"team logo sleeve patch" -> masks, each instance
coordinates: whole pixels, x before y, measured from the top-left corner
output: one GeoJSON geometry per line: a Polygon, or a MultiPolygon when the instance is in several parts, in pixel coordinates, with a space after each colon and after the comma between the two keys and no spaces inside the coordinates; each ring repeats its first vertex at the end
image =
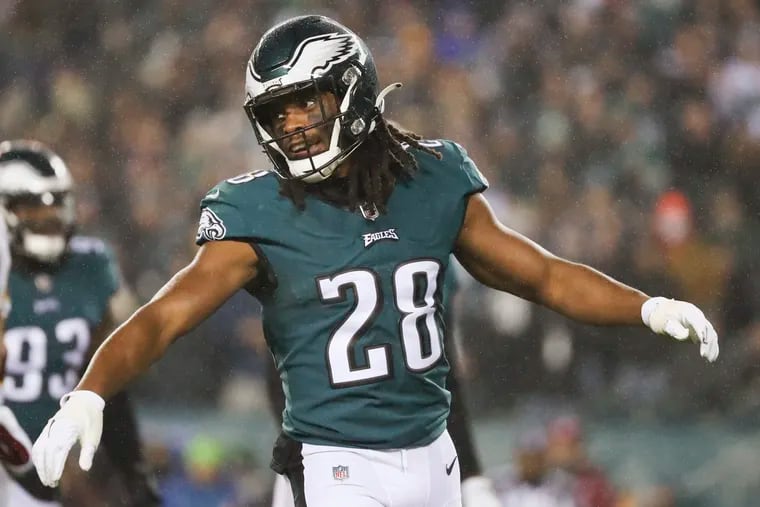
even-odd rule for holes
{"type": "Polygon", "coordinates": [[[198,230],[196,236],[196,241],[202,239],[209,241],[221,240],[225,237],[227,230],[222,219],[217,216],[210,208],[203,208],[200,217],[198,230]]]}

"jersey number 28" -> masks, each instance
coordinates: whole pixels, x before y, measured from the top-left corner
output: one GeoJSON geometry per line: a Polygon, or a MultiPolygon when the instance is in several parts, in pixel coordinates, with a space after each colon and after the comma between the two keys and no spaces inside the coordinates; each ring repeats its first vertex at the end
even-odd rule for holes
{"type": "MultiPolygon", "coordinates": [[[[380,381],[390,376],[390,343],[364,348],[364,365],[358,365],[355,359],[354,347],[372,323],[383,305],[379,275],[370,269],[353,269],[316,280],[321,299],[326,304],[341,302],[347,299],[346,289],[353,288],[355,305],[329,339],[326,356],[331,383],[335,388],[380,381]]],[[[400,264],[393,273],[394,304],[400,315],[399,329],[406,368],[414,372],[423,372],[432,368],[442,356],[441,338],[436,321],[437,306],[435,298],[441,266],[438,261],[427,259],[400,264]],[[424,283],[424,294],[416,294],[417,280],[424,283]],[[421,327],[426,330],[425,334],[420,332],[421,327]]]]}

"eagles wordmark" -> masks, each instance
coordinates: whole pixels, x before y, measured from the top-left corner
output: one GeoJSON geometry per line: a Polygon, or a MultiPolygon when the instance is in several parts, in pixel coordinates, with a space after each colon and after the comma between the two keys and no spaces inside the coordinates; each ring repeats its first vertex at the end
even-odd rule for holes
{"type": "Polygon", "coordinates": [[[364,242],[365,248],[369,246],[377,241],[387,239],[398,241],[399,239],[396,232],[396,228],[391,228],[384,231],[377,232],[364,234],[362,235],[364,242]]]}

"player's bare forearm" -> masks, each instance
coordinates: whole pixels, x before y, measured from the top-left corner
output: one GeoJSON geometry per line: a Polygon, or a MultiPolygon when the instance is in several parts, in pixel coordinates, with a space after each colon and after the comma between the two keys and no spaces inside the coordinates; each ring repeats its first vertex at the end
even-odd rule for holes
{"type": "Polygon", "coordinates": [[[553,257],[549,262],[549,272],[545,285],[542,289],[538,302],[575,320],[596,325],[643,325],[641,317],[641,306],[649,297],[640,291],[621,283],[602,273],[588,266],[553,257]]]}
{"type": "Polygon", "coordinates": [[[79,390],[87,390],[95,392],[105,399],[109,398],[146,370],[150,365],[161,357],[174,338],[170,334],[163,331],[155,308],[149,304],[139,310],[125,323],[114,332],[97,350],[77,388],[79,390]]]}
{"type": "Polygon", "coordinates": [[[511,293],[543,305],[576,320],[595,325],[628,325],[641,324],[640,308],[647,296],[641,292],[625,285],[587,266],[556,257],[532,241],[505,227],[496,220],[482,195],[474,195],[469,199],[465,219],[457,241],[455,254],[466,269],[479,281],[491,287],[511,293]]]}
{"type": "Polygon", "coordinates": [[[163,355],[171,343],[194,328],[218,308],[233,294],[256,276],[257,257],[249,244],[226,241],[206,244],[199,251],[192,263],[179,272],[145,305],[110,335],[98,349],[76,389],[94,391],[106,399],[119,391],[148,368],[163,355]]]}

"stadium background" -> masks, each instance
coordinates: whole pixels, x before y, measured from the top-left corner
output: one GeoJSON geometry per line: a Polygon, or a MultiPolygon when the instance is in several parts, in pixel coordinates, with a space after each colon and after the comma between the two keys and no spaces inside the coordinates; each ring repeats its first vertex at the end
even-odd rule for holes
{"type": "MultiPolygon", "coordinates": [[[[0,138],[37,137],[63,155],[76,179],[80,230],[106,238],[118,251],[125,279],[142,302],[192,256],[199,198],[217,181],[265,165],[242,109],[243,69],[257,38],[275,21],[307,11],[331,15],[364,36],[373,51],[383,84],[402,80],[405,88],[389,97],[389,117],[428,137],[453,138],[466,147],[493,185],[487,195],[503,221],[561,255],[593,265],[652,294],[663,294],[695,302],[711,316],[721,336],[721,358],[714,366],[703,363],[695,347],[681,346],[638,330],[595,329],[578,325],[461,279],[457,332],[465,354],[461,365],[475,417],[477,441],[489,471],[509,462],[522,432],[568,412],[581,417],[590,453],[632,505],[753,506],[760,491],[758,416],[760,412],[760,278],[757,273],[760,149],[760,6],[753,0],[400,1],[126,0],[120,2],[0,0],[0,138]]],[[[252,299],[242,293],[183,341],[134,388],[146,439],[165,482],[189,465],[218,470],[219,481],[247,490],[251,497],[265,494],[271,477],[266,467],[275,430],[266,409],[262,376],[267,356],[252,299]]]]}

